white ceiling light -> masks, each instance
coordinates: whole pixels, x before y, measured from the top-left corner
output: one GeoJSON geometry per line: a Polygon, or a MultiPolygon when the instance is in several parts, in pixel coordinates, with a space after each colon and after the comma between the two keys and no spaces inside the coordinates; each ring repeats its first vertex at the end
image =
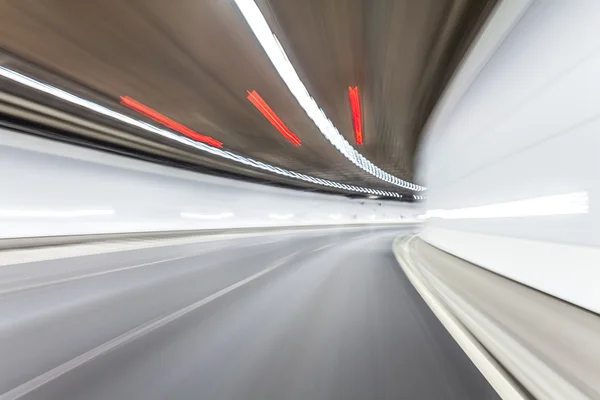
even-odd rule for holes
{"type": "Polygon", "coordinates": [[[290,213],[288,214],[284,214],[270,213],[269,216],[269,218],[284,220],[289,219],[294,217],[294,214],[290,213]]]}
{"type": "Polygon", "coordinates": [[[80,210],[79,209],[69,210],[57,210],[13,209],[0,209],[0,218],[72,218],[96,216],[110,216],[115,214],[114,209],[94,209],[88,210],[84,209],[80,210]]]}
{"type": "Polygon", "coordinates": [[[200,219],[207,220],[215,220],[229,218],[234,216],[234,213],[230,212],[225,212],[213,214],[204,214],[189,212],[181,212],[180,215],[184,218],[200,219]]]}
{"type": "MultiPolygon", "coordinates": [[[[0,76],[21,84],[28,87],[61,99],[67,102],[138,128],[148,131],[197,149],[221,157],[255,168],[287,177],[325,186],[341,188],[351,191],[365,193],[373,193],[374,189],[352,185],[342,185],[336,182],[321,179],[295,172],[271,165],[199,142],[193,140],[120,113],[98,104],[82,98],[60,89],[36,80],[4,67],[0,66],[0,76]]],[[[399,193],[391,192],[390,197],[399,197],[399,193]]]]}
{"type": "Polygon", "coordinates": [[[268,24],[254,0],[235,0],[238,7],[275,68],[298,102],[328,141],[356,166],[380,179],[400,187],[415,191],[425,191],[426,187],[413,184],[403,180],[388,173],[376,166],[352,147],[340,133],[311,96],[292,65],[280,43],[271,30],[268,24]]]}

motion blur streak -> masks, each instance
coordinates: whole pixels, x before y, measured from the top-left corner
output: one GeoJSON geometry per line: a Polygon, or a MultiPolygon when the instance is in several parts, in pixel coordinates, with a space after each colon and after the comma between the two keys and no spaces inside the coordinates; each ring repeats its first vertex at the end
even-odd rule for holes
{"type": "Polygon", "coordinates": [[[158,135],[205,152],[237,162],[241,164],[287,177],[325,186],[356,192],[400,198],[400,193],[374,189],[360,186],[344,184],[333,181],[317,178],[271,165],[221,149],[177,135],[169,131],[130,117],[88,100],[82,98],[60,89],[34,79],[7,68],[0,66],[0,76],[39,91],[61,99],[89,110],[158,135]]]}
{"type": "Polygon", "coordinates": [[[269,216],[269,218],[284,220],[289,219],[294,217],[294,214],[282,214],[270,213],[269,216]]]}
{"type": "Polygon", "coordinates": [[[256,91],[248,92],[248,99],[269,121],[282,135],[296,146],[301,146],[301,140],[292,132],[289,129],[282,121],[273,111],[268,105],[256,91]]]}
{"type": "Polygon", "coordinates": [[[530,199],[480,206],[446,210],[440,209],[428,210],[423,217],[427,218],[462,219],[479,218],[495,218],[536,216],[579,214],[589,213],[589,201],[587,191],[567,194],[539,197],[530,199]]]}
{"type": "Polygon", "coordinates": [[[377,399],[457,399],[498,400],[497,395],[410,285],[390,251],[391,244],[399,229],[364,229],[351,231],[335,230],[237,238],[216,242],[200,242],[42,261],[0,268],[0,290],[9,290],[0,303],[0,336],[3,341],[0,381],[0,399],[87,399],[213,399],[226,400],[249,399],[335,399],[354,400],[377,399]]]}
{"type": "Polygon", "coordinates": [[[349,96],[351,105],[352,117],[356,143],[359,145],[363,144],[362,115],[361,114],[360,99],[358,89],[358,87],[349,87],[349,96]]]}
{"type": "Polygon", "coordinates": [[[234,213],[230,212],[226,212],[215,214],[203,214],[186,212],[182,212],[181,214],[180,212],[181,217],[186,218],[202,219],[211,220],[215,220],[220,219],[229,218],[234,216],[234,213]]]}
{"type": "Polygon", "coordinates": [[[62,211],[52,210],[23,210],[17,209],[13,210],[5,209],[0,209],[0,217],[7,218],[71,218],[95,216],[103,216],[114,215],[115,211],[111,209],[83,210],[66,210],[62,211]]]}
{"type": "Polygon", "coordinates": [[[363,170],[384,181],[400,187],[415,191],[425,191],[426,187],[407,182],[382,170],[367,159],[349,144],[309,93],[287,56],[278,40],[271,30],[260,10],[253,0],[236,0],[236,3],[250,27],[271,61],[275,68],[298,102],[328,141],[332,143],[347,159],[363,170]]]}
{"type": "Polygon", "coordinates": [[[127,96],[121,96],[121,104],[139,113],[144,115],[153,120],[194,140],[205,143],[218,148],[222,148],[223,143],[211,137],[200,134],[185,126],[169,118],[147,106],[127,96]]]}

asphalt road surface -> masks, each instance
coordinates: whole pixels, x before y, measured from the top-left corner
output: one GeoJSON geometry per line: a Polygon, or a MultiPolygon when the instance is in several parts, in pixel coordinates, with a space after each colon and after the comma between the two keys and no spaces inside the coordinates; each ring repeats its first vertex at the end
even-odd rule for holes
{"type": "Polygon", "coordinates": [[[0,399],[244,399],[271,400],[366,399],[485,400],[499,397],[437,320],[403,274],[391,251],[392,240],[401,230],[377,230],[297,233],[168,246],[74,257],[0,267],[0,394],[0,399]]]}

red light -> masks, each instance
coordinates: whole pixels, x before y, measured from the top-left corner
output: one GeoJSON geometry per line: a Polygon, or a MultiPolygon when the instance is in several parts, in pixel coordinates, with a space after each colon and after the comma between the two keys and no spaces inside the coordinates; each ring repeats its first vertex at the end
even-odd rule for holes
{"type": "Polygon", "coordinates": [[[200,134],[185,126],[169,118],[145,105],[127,96],[121,96],[121,104],[139,113],[144,115],[153,120],[196,141],[208,144],[214,147],[221,148],[223,147],[223,143],[211,137],[200,134]]]}
{"type": "Polygon", "coordinates": [[[358,87],[349,87],[349,97],[350,99],[354,130],[356,143],[359,145],[363,145],[362,115],[361,114],[360,99],[358,89],[358,87]]]}
{"type": "Polygon", "coordinates": [[[261,112],[282,135],[296,146],[301,146],[301,140],[292,132],[288,128],[259,95],[256,91],[248,92],[247,99],[261,112]]]}

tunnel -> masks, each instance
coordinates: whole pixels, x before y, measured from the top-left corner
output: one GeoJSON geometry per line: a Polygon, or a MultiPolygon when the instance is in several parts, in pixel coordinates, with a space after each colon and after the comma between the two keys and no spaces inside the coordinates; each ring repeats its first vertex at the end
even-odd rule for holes
{"type": "Polygon", "coordinates": [[[50,399],[385,400],[600,399],[600,273],[600,230],[593,201],[600,171],[600,137],[597,132],[600,85],[600,3],[593,0],[109,0],[5,0],[0,2],[0,399],[50,399]]]}

